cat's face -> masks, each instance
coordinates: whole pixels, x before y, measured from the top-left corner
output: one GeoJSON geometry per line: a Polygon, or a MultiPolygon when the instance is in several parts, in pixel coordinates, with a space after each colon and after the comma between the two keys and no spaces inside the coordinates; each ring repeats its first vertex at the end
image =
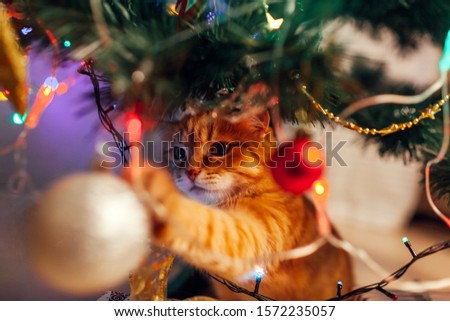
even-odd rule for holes
{"type": "Polygon", "coordinates": [[[169,160],[169,169],[179,190],[192,198],[205,204],[212,205],[225,202],[240,194],[255,190],[268,174],[264,174],[266,157],[269,152],[267,148],[267,141],[270,136],[269,117],[266,111],[258,115],[253,115],[236,120],[219,117],[212,111],[208,111],[183,119],[177,126],[168,152],[169,160]]]}

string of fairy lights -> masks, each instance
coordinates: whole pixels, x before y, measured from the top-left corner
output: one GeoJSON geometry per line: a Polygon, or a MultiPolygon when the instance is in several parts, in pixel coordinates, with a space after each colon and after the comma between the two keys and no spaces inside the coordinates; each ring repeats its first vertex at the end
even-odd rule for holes
{"type": "MultiPolygon", "coordinates": [[[[0,157],[13,153],[16,170],[10,177],[8,181],[8,188],[10,192],[17,194],[23,193],[27,187],[34,196],[40,194],[35,187],[28,172],[26,155],[27,151],[27,139],[29,132],[37,126],[40,120],[42,114],[51,103],[55,95],[61,95],[66,93],[73,80],[74,77],[70,77],[64,81],[58,82],[56,75],[61,60],[60,45],[57,39],[51,30],[45,28],[44,24],[38,19],[36,24],[41,28],[51,44],[53,55],[50,76],[46,78],[44,82],[37,91],[33,102],[30,108],[22,115],[16,112],[12,115],[12,122],[17,125],[24,125],[22,130],[13,144],[4,147],[0,149],[0,157]]],[[[115,104],[106,109],[102,105],[100,87],[100,82],[109,80],[104,77],[97,74],[93,67],[93,60],[86,60],[82,62],[82,67],[78,69],[78,73],[89,76],[94,90],[95,101],[97,108],[100,121],[103,126],[112,136],[117,148],[121,155],[122,163],[127,164],[128,159],[126,154],[129,149],[128,143],[115,127],[111,119],[108,114],[117,108],[115,104]]],[[[23,27],[21,30],[22,35],[26,37],[34,32],[33,27],[23,27]]],[[[4,101],[8,101],[9,91],[0,91],[0,100],[4,101]]],[[[71,42],[67,39],[61,44],[66,48],[71,47],[71,42]]]]}
{"type": "MultiPolygon", "coordinates": [[[[60,58],[60,52],[58,43],[55,37],[51,31],[44,28],[42,22],[38,20],[37,23],[45,30],[45,34],[52,45],[53,51],[53,55],[51,73],[45,80],[38,90],[31,108],[22,115],[14,112],[12,120],[16,125],[24,125],[15,142],[10,145],[5,147],[0,150],[0,156],[4,156],[10,153],[13,153],[16,170],[10,177],[8,181],[8,185],[9,191],[15,194],[23,193],[27,188],[33,196],[37,196],[39,193],[35,187],[28,171],[27,146],[27,140],[29,132],[37,126],[43,112],[52,101],[56,94],[63,94],[67,92],[68,88],[67,84],[64,82],[59,83],[56,78],[56,74],[58,69],[60,58]]],[[[23,35],[27,35],[28,33],[32,32],[33,28],[25,28],[21,30],[23,35]]],[[[5,101],[8,99],[6,92],[0,92],[5,101]]]]}
{"type": "Polygon", "coordinates": [[[111,135],[115,143],[117,148],[121,155],[122,162],[125,166],[128,162],[127,153],[129,150],[129,143],[125,140],[123,135],[116,129],[113,122],[109,116],[109,113],[118,107],[115,105],[108,107],[110,108],[105,109],[102,104],[101,98],[100,81],[107,81],[107,79],[103,76],[98,75],[94,68],[94,60],[84,60],[82,66],[77,70],[80,74],[88,76],[90,79],[93,87],[94,93],[94,97],[98,113],[99,118],[102,125],[111,135]]]}
{"type": "MultiPolygon", "coordinates": [[[[383,294],[390,299],[395,301],[399,296],[384,288],[391,283],[401,278],[408,270],[411,266],[420,260],[436,253],[450,248],[450,240],[438,243],[429,247],[417,254],[414,251],[408,238],[404,237],[402,240],[405,245],[412,256],[411,260],[403,266],[388,276],[377,282],[363,286],[343,294],[342,293],[343,283],[339,280],[336,285],[337,291],[337,296],[327,299],[331,301],[341,301],[359,297],[363,294],[373,291],[377,291],[383,294]]],[[[227,288],[236,293],[242,293],[261,301],[272,301],[274,300],[257,292],[263,277],[263,274],[259,273],[255,278],[255,291],[250,291],[230,281],[214,275],[209,275],[215,280],[226,286],[227,288]]]]}
{"type": "Polygon", "coordinates": [[[343,295],[338,292],[337,297],[329,299],[332,300],[346,300],[374,290],[376,290],[382,293],[392,300],[397,300],[398,296],[385,289],[386,286],[392,282],[401,278],[407,271],[410,267],[418,261],[428,256],[446,249],[450,248],[450,240],[438,243],[429,247],[417,254],[413,250],[409,240],[406,236],[402,240],[405,245],[412,256],[412,259],[406,264],[391,274],[387,277],[378,282],[361,287],[351,291],[343,295]]]}

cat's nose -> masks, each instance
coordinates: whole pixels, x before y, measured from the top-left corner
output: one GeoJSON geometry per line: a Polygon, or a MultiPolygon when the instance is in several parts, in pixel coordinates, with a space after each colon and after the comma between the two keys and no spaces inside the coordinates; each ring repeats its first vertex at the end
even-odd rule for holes
{"type": "Polygon", "coordinates": [[[187,170],[187,174],[188,178],[192,181],[194,181],[199,174],[201,170],[200,168],[192,168],[187,170]]]}

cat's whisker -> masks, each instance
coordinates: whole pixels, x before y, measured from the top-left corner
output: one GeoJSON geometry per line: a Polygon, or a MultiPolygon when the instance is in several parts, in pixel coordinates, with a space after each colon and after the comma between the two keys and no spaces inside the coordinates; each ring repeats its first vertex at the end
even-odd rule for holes
{"type": "Polygon", "coordinates": [[[226,190],[223,191],[223,192],[225,196],[224,197],[224,198],[227,203],[227,205],[231,205],[232,201],[232,195],[230,191],[226,190]]]}

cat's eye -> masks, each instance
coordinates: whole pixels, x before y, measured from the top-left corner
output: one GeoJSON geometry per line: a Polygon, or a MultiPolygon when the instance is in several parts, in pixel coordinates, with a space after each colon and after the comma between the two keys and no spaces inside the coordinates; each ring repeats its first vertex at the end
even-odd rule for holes
{"type": "Polygon", "coordinates": [[[216,142],[212,144],[211,145],[209,149],[209,154],[212,156],[223,156],[228,153],[229,149],[227,144],[223,142],[216,142]]]}
{"type": "Polygon", "coordinates": [[[173,150],[173,154],[175,162],[176,161],[186,161],[186,150],[184,148],[177,146],[175,146],[173,150]]]}

